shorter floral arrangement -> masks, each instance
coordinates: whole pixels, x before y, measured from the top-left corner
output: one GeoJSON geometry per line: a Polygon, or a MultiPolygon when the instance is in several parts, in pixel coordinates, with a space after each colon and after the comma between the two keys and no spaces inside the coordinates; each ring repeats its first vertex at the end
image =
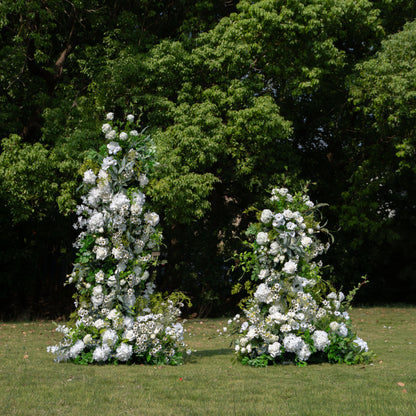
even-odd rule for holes
{"type": "Polygon", "coordinates": [[[178,321],[183,303],[189,299],[177,291],[165,299],[157,291],[149,269],[158,262],[155,257],[162,238],[158,214],[148,210],[144,189],[149,183],[148,174],[152,172],[155,163],[154,150],[150,136],[134,129],[134,115],[128,115],[124,128],[112,125],[113,113],[107,113],[107,121],[101,128],[108,142],[99,152],[92,152],[82,168],[83,182],[81,187],[84,192],[81,203],[77,208],[78,219],[74,227],[81,231],[74,245],[78,250],[76,261],[67,282],[75,285],[77,291],[74,296],[76,310],[73,315],[74,326],[59,325],[57,330],[65,336],[58,345],[48,347],[48,351],[54,354],[56,361],[71,361],[82,364],[111,362],[120,363],[181,364],[186,347],[183,327],[178,321]]]}
{"type": "Polygon", "coordinates": [[[329,242],[325,245],[318,240],[318,233],[328,233],[315,217],[322,204],[315,206],[305,191],[292,196],[286,188],[274,188],[269,202],[271,207],[263,210],[259,216],[259,222],[250,226],[247,233],[251,250],[240,254],[238,258],[244,268],[252,271],[251,279],[255,282],[243,309],[243,316],[237,315],[228,322],[236,338],[234,346],[237,359],[244,364],[255,366],[265,366],[276,363],[293,362],[301,366],[311,362],[322,362],[355,364],[371,361],[372,354],[368,349],[367,343],[357,336],[353,331],[350,317],[347,311],[357,288],[353,289],[347,297],[341,292],[335,292],[321,277],[322,262],[313,260],[318,256],[323,254],[329,247],[329,242]]]}

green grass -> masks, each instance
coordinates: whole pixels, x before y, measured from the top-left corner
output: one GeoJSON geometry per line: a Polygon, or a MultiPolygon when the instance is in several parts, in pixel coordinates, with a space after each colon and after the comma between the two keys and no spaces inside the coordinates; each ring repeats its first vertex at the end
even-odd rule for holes
{"type": "Polygon", "coordinates": [[[222,327],[226,320],[191,320],[186,323],[188,345],[198,350],[185,365],[177,367],[139,366],[79,366],[68,363],[54,363],[51,355],[46,352],[46,346],[57,342],[60,338],[51,322],[0,323],[0,415],[77,415],[81,416],[128,415],[343,415],[416,415],[416,308],[388,308],[356,308],[351,314],[358,333],[377,355],[373,365],[355,366],[320,364],[299,368],[291,365],[262,368],[252,368],[232,363],[233,354],[229,346],[230,338],[217,336],[217,329],[222,327]]]}

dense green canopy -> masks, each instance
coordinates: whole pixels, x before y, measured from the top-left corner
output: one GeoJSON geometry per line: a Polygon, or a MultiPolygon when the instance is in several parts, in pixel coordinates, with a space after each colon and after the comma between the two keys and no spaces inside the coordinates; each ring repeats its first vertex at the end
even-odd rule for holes
{"type": "Polygon", "coordinates": [[[150,196],[163,221],[167,264],[159,270],[161,287],[170,290],[181,288],[193,298],[196,313],[223,312],[232,308],[238,300],[231,296],[231,287],[241,276],[241,271],[231,271],[233,253],[241,248],[241,237],[272,186],[286,185],[295,190],[310,182],[311,197],[331,204],[323,213],[335,235],[336,245],[330,250],[328,277],[349,289],[366,273],[372,283],[362,293],[362,301],[385,301],[412,300],[416,289],[413,259],[415,218],[415,108],[416,34],[414,2],[354,0],[168,1],[37,1],[21,0],[13,2],[0,1],[0,137],[3,145],[0,156],[1,244],[3,253],[0,280],[4,287],[3,314],[18,314],[26,304],[34,315],[47,307],[52,315],[66,311],[71,297],[60,288],[71,265],[74,211],[78,197],[79,169],[91,150],[104,143],[99,128],[105,112],[114,111],[117,117],[134,112],[152,135],[157,146],[159,164],[151,183],[150,196]]]}

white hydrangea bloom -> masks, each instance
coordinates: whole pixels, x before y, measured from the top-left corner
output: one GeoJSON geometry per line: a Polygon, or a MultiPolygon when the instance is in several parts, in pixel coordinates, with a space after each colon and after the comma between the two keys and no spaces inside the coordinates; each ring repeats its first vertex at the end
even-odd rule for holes
{"type": "Polygon", "coordinates": [[[97,319],[93,324],[97,329],[101,329],[105,327],[106,325],[105,321],[102,319],[97,319]]]}
{"type": "Polygon", "coordinates": [[[260,232],[257,234],[256,241],[259,245],[264,245],[268,243],[269,241],[268,233],[266,232],[260,232]]]}
{"type": "Polygon", "coordinates": [[[330,341],[327,332],[320,330],[318,330],[313,333],[312,337],[311,337],[314,343],[315,348],[319,351],[324,351],[327,346],[330,345],[330,341]]]}
{"type": "Polygon", "coordinates": [[[102,164],[102,170],[106,171],[110,166],[118,165],[117,164],[117,160],[113,158],[115,157],[109,156],[107,157],[105,157],[102,164]]]}
{"type": "Polygon", "coordinates": [[[261,214],[260,221],[265,224],[269,223],[273,218],[273,213],[272,211],[268,209],[264,209],[261,214]]]}
{"type": "Polygon", "coordinates": [[[111,348],[106,344],[105,345],[96,347],[96,348],[93,353],[93,360],[99,362],[107,361],[109,357],[111,352],[111,348]]]}
{"type": "Polygon", "coordinates": [[[282,271],[288,274],[292,274],[291,275],[295,273],[297,269],[297,263],[291,259],[284,264],[282,271]]]}
{"type": "Polygon", "coordinates": [[[303,236],[301,239],[301,245],[306,248],[308,248],[312,243],[313,242],[311,238],[307,236],[303,236]]]}
{"type": "Polygon", "coordinates": [[[102,132],[105,134],[111,131],[112,129],[111,125],[107,123],[106,123],[102,125],[102,132]]]}
{"type": "Polygon", "coordinates": [[[340,324],[338,322],[334,321],[332,321],[329,326],[331,330],[331,331],[336,332],[339,328],[340,324]]]}
{"type": "Polygon", "coordinates": [[[85,346],[84,342],[81,340],[77,340],[75,344],[70,348],[69,353],[69,358],[70,358],[74,359],[75,358],[84,350],[85,346]]]}
{"type": "Polygon", "coordinates": [[[83,175],[83,182],[87,184],[91,184],[91,185],[95,184],[96,178],[96,176],[92,170],[93,169],[89,169],[85,171],[83,175]]]}
{"type": "Polygon", "coordinates": [[[304,343],[304,341],[299,337],[291,333],[288,333],[283,340],[283,344],[286,351],[295,353],[303,347],[304,343]]]}
{"type": "Polygon", "coordinates": [[[124,362],[128,361],[132,355],[133,351],[133,349],[132,345],[124,343],[123,344],[122,342],[116,350],[116,358],[121,361],[124,362]]]}
{"type": "Polygon", "coordinates": [[[298,358],[303,361],[307,361],[309,358],[311,354],[311,352],[308,345],[304,343],[297,353],[298,358]]]}
{"type": "Polygon", "coordinates": [[[144,215],[144,219],[146,222],[147,223],[153,227],[155,227],[159,222],[159,216],[158,214],[154,212],[149,212],[151,213],[147,213],[144,215]]]}
{"type": "Polygon", "coordinates": [[[267,284],[263,283],[261,283],[254,294],[255,300],[256,298],[259,302],[263,302],[267,304],[272,302],[273,300],[273,294],[271,290],[267,284]]]}
{"type": "Polygon", "coordinates": [[[111,347],[115,344],[118,338],[118,336],[117,332],[113,329],[107,329],[102,335],[102,339],[103,345],[107,344],[108,345],[111,347]]]}
{"type": "Polygon", "coordinates": [[[95,214],[90,217],[87,223],[87,227],[89,231],[94,232],[103,232],[101,231],[104,225],[104,217],[103,213],[99,212],[96,212],[95,214]]]}
{"type": "Polygon", "coordinates": [[[117,136],[117,134],[116,130],[112,130],[108,132],[105,135],[106,139],[110,140],[114,140],[117,136]]]}
{"type": "Polygon", "coordinates": [[[111,142],[107,144],[108,152],[111,155],[115,155],[122,150],[121,146],[116,142],[112,142],[114,141],[111,142]]]}
{"type": "Polygon", "coordinates": [[[268,349],[268,353],[272,356],[270,357],[274,358],[278,356],[281,355],[281,344],[278,342],[273,342],[275,343],[269,344],[268,349]]]}

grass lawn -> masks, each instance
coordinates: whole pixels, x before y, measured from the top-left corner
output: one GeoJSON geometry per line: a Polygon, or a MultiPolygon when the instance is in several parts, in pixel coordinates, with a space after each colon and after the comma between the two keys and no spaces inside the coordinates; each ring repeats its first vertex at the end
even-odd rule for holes
{"type": "Polygon", "coordinates": [[[0,323],[0,415],[75,415],[79,416],[132,415],[314,415],[318,416],[351,415],[416,415],[416,308],[357,308],[350,313],[358,333],[378,356],[372,365],[356,366],[320,364],[299,368],[292,365],[252,368],[232,363],[233,355],[229,338],[217,335],[217,330],[223,327],[226,320],[197,319],[188,321],[184,325],[188,332],[186,342],[197,350],[185,365],[177,367],[161,366],[79,366],[68,363],[54,363],[52,356],[46,352],[46,346],[58,342],[61,335],[54,332],[54,324],[45,321],[10,323],[0,323]]]}

